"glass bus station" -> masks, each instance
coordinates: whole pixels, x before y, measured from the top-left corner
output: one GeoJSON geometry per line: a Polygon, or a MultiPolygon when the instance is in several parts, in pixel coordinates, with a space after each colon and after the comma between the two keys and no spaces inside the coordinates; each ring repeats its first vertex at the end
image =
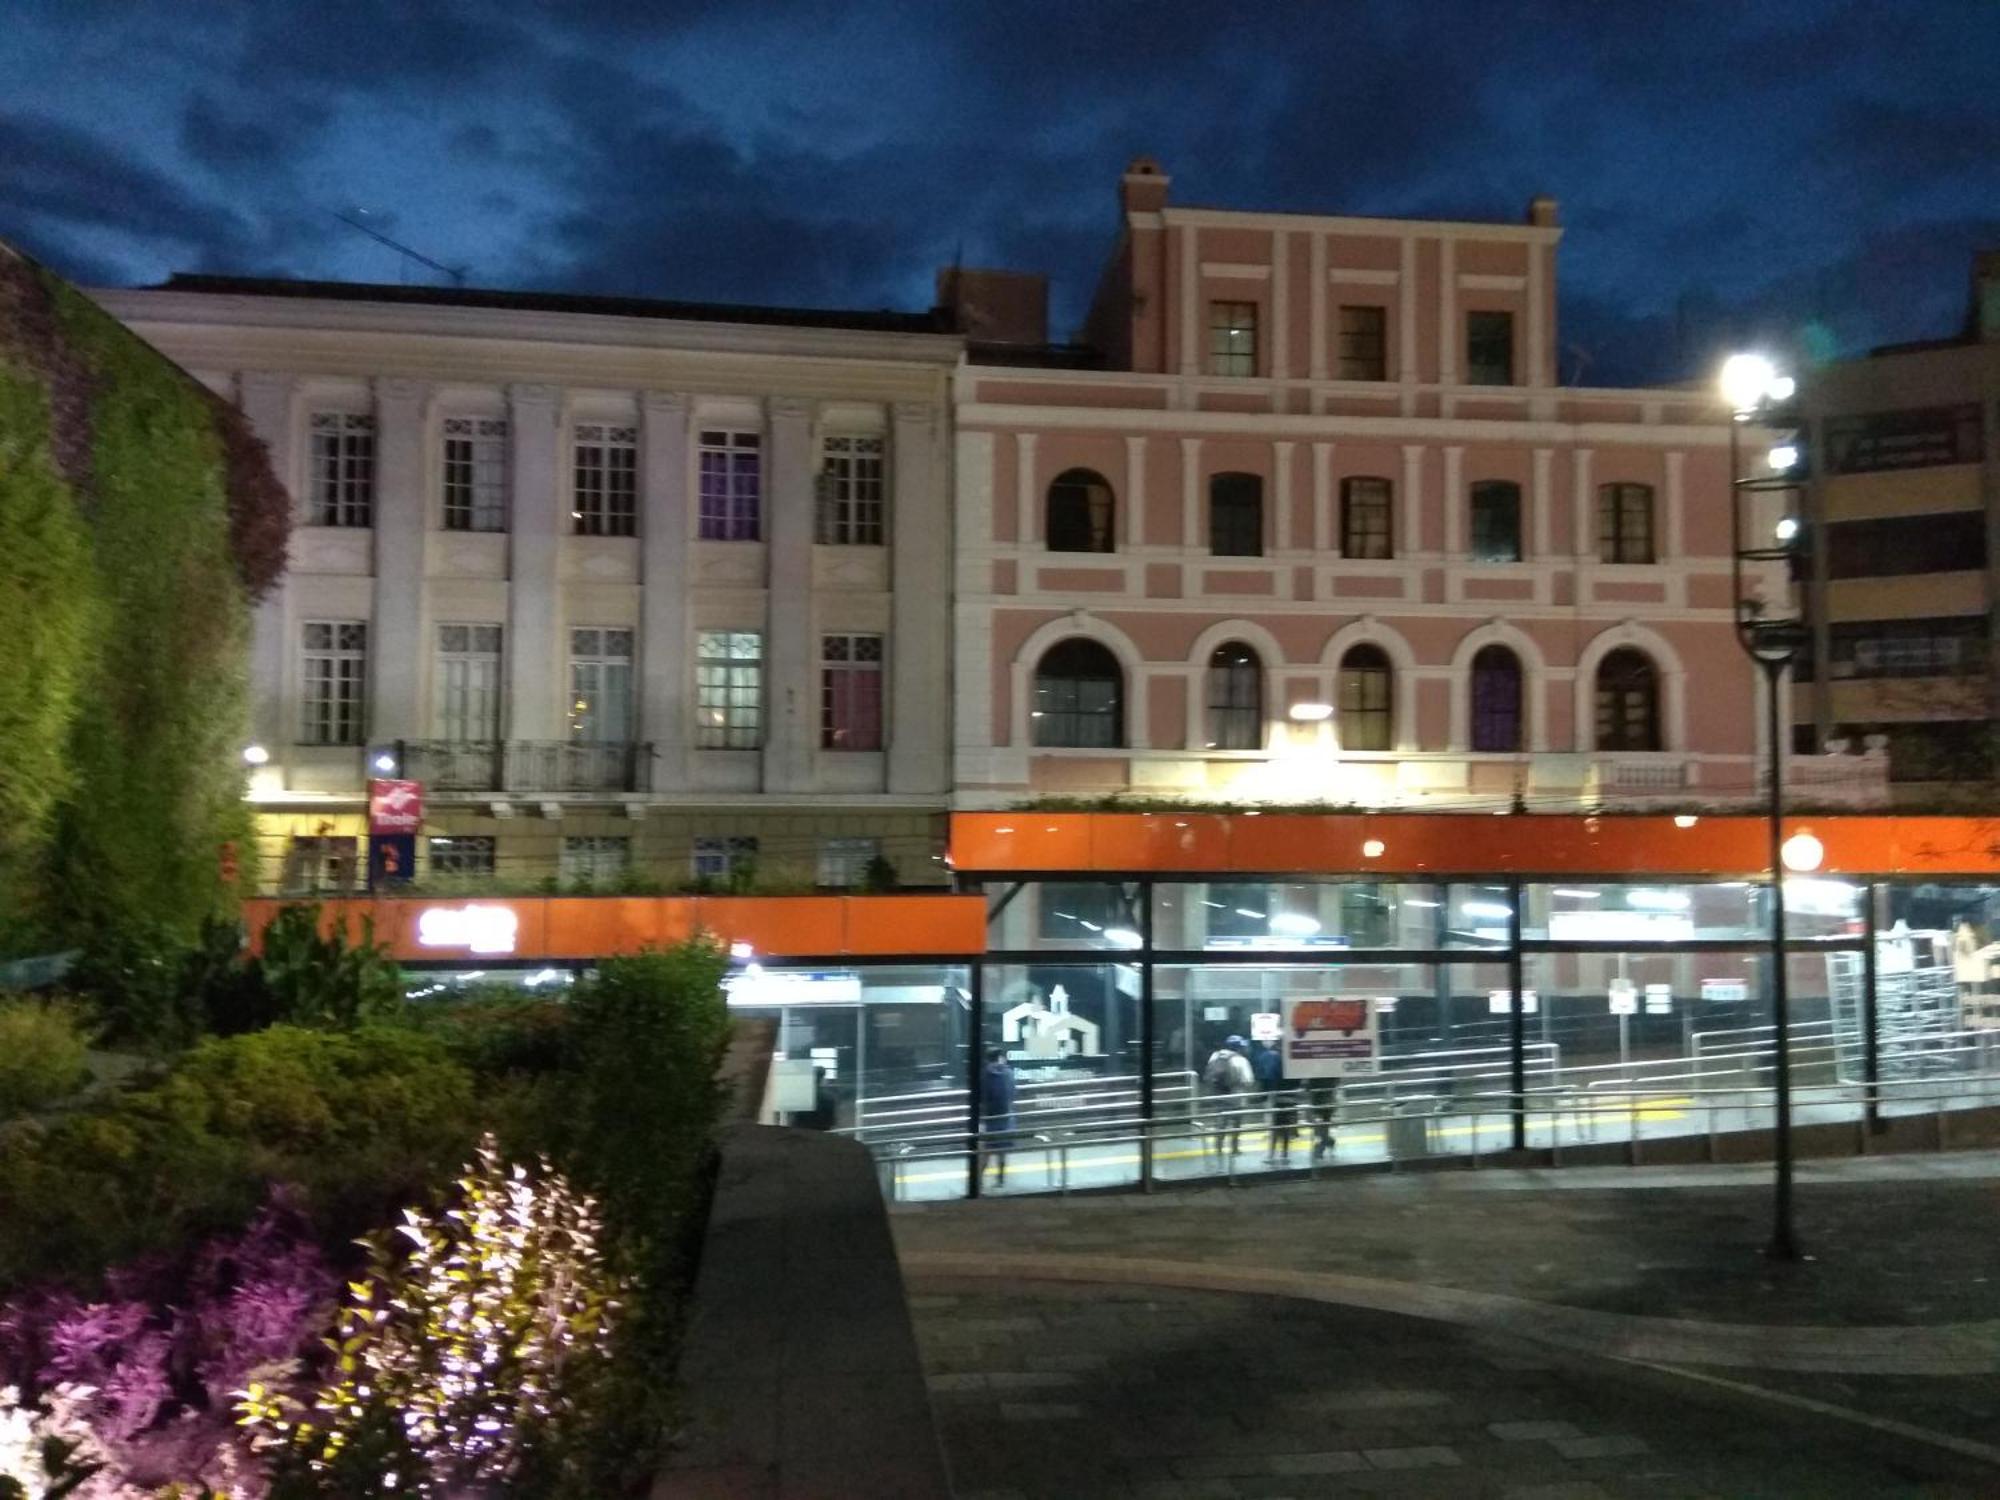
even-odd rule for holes
{"type": "MultiPolygon", "coordinates": [[[[885,1192],[900,1200],[1072,1191],[1530,1150],[1539,1160],[1755,1157],[1773,1118],[1770,899],[1764,821],[1746,817],[1020,813],[953,815],[954,895],[351,901],[348,920],[370,913],[421,993],[479,977],[554,987],[601,956],[708,930],[731,946],[730,1008],[777,1023],[770,1101],[773,1118],[853,1134],[877,1156],[885,1192]],[[1233,1040],[1252,1065],[1232,1085],[1210,1061],[1233,1040]],[[994,1055],[1005,1057],[1006,1084],[981,1083],[994,1055]]],[[[2000,821],[1832,816],[1787,819],[1813,856],[1785,879],[1794,1123],[1865,1134],[1924,1116],[1925,1141],[1945,1144],[1955,1115],[2000,1101],[2000,821]]]]}

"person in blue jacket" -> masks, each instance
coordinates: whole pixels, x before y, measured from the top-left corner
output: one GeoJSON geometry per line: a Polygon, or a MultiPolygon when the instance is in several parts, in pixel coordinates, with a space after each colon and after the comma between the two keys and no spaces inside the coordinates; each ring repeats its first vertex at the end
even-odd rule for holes
{"type": "Polygon", "coordinates": [[[980,1116],[982,1147],[982,1174],[989,1155],[995,1166],[994,1178],[996,1185],[1004,1183],[1007,1160],[1007,1148],[1011,1145],[1016,1126],[1016,1077],[1003,1048],[990,1048],[980,1078],[980,1116]]]}

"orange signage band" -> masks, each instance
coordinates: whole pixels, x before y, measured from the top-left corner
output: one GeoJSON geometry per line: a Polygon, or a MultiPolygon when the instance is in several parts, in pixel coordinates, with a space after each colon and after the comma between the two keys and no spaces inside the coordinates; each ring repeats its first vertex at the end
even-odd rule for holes
{"type": "MultiPolygon", "coordinates": [[[[583,961],[681,941],[698,932],[709,932],[743,958],[970,957],[985,952],[986,912],[982,896],[929,895],[758,897],[583,897],[442,899],[405,896],[334,898],[321,901],[323,931],[343,930],[356,942],[366,930],[400,962],[583,961]]],[[[253,948],[276,911],[296,902],[259,898],[244,903],[253,948]]]]}
{"type": "MultiPolygon", "coordinates": [[[[1769,825],[1764,818],[1742,816],[1203,813],[1043,813],[1023,811],[951,815],[951,864],[959,874],[1214,873],[1372,876],[1613,876],[1723,878],[1769,875],[1769,825]]],[[[1784,837],[1809,833],[1821,846],[1815,873],[1856,876],[1984,876],[2000,874],[2000,818],[1799,815],[1784,819],[1784,837]]]]}

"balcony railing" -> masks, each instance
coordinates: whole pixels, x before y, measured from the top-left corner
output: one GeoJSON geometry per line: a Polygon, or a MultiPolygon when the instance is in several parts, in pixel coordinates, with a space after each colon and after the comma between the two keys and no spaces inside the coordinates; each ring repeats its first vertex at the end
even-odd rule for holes
{"type": "Polygon", "coordinates": [[[404,741],[400,747],[401,774],[424,783],[429,791],[444,793],[650,792],[653,748],[649,743],[511,740],[507,741],[404,741]]]}

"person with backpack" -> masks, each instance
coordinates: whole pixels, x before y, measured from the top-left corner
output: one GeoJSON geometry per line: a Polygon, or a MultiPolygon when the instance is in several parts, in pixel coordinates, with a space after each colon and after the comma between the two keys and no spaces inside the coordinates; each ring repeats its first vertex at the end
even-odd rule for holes
{"type": "Polygon", "coordinates": [[[982,1176],[988,1159],[994,1164],[994,1185],[1004,1186],[1008,1148],[1012,1145],[1016,1126],[1016,1077],[1004,1047],[988,1049],[980,1077],[980,1100],[981,1170],[982,1176]]]}
{"type": "Polygon", "coordinates": [[[1254,1072],[1245,1054],[1248,1045],[1240,1035],[1231,1035],[1210,1056],[1201,1076],[1211,1103],[1211,1147],[1219,1160],[1226,1154],[1233,1158],[1240,1153],[1241,1113],[1256,1084],[1254,1072]]]}

